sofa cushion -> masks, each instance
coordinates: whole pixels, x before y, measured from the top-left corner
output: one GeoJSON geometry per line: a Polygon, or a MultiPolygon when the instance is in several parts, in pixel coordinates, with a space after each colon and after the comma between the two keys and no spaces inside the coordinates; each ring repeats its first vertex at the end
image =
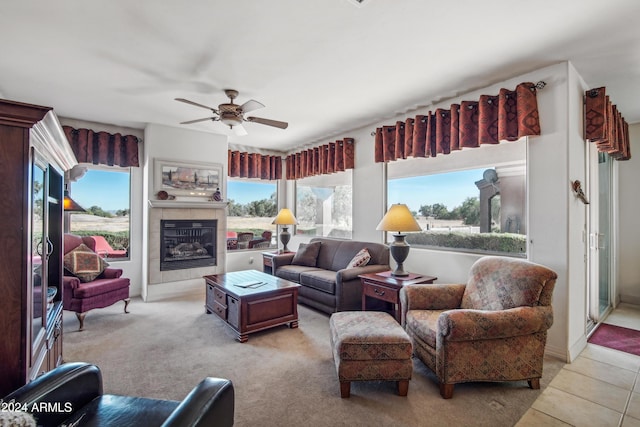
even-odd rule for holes
{"type": "Polygon", "coordinates": [[[300,274],[303,272],[320,270],[319,268],[313,267],[294,265],[285,265],[280,267],[276,271],[276,276],[286,280],[292,281],[300,284],[300,274]]]}
{"type": "Polygon", "coordinates": [[[434,348],[436,347],[437,327],[438,318],[442,312],[447,310],[410,310],[406,313],[405,322],[405,329],[420,337],[426,343],[434,348]]]}
{"type": "Polygon", "coordinates": [[[319,270],[316,270],[301,272],[299,284],[306,286],[331,294],[335,294],[336,280],[336,272],[328,270],[317,269],[319,270]]]}
{"type": "Polygon", "coordinates": [[[366,265],[370,261],[371,257],[369,252],[367,248],[363,248],[351,259],[346,268],[354,268],[366,265]]]}
{"type": "Polygon", "coordinates": [[[100,275],[109,264],[84,244],[81,244],[67,253],[64,257],[64,267],[71,273],[77,277],[83,282],[90,282],[100,275]]]}
{"type": "Polygon", "coordinates": [[[315,267],[319,251],[322,244],[321,242],[312,242],[307,244],[301,243],[292,261],[292,265],[299,265],[304,266],[315,267]]]}
{"type": "Polygon", "coordinates": [[[110,293],[119,289],[130,287],[130,280],[127,278],[117,278],[115,279],[98,279],[82,284],[73,290],[73,297],[75,298],[84,299],[110,293]]]}

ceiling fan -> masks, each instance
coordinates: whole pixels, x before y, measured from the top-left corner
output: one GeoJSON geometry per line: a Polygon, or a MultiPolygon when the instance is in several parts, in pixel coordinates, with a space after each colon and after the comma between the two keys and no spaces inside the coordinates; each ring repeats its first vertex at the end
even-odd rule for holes
{"type": "Polygon", "coordinates": [[[230,99],[229,103],[220,104],[217,109],[207,106],[182,98],[175,98],[175,100],[192,105],[207,109],[213,112],[214,116],[182,122],[179,124],[190,124],[208,120],[215,121],[219,121],[228,126],[238,135],[246,135],[247,133],[242,124],[244,122],[250,122],[286,129],[289,123],[257,117],[244,117],[244,114],[257,109],[266,107],[261,103],[254,100],[250,100],[241,105],[234,104],[234,99],[239,95],[238,91],[226,88],[225,93],[230,99]]]}

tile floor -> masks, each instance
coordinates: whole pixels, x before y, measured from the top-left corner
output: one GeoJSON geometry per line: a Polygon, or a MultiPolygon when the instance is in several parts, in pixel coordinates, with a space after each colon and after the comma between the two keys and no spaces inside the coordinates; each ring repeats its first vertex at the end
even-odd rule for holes
{"type": "MultiPolygon", "coordinates": [[[[573,363],[565,365],[517,424],[517,427],[551,426],[640,427],[640,357],[592,344],[588,345],[573,363]]],[[[640,306],[621,304],[605,319],[606,323],[640,330],[640,306]]]]}

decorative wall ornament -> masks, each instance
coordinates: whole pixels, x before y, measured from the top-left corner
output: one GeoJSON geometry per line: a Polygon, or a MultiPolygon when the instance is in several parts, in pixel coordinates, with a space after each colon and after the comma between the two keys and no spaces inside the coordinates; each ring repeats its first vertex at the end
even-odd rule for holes
{"type": "Polygon", "coordinates": [[[343,138],[343,139],[288,155],[286,159],[286,180],[292,180],[299,179],[311,176],[327,174],[344,171],[355,167],[354,154],[354,138],[343,138]]]}
{"type": "Polygon", "coordinates": [[[596,143],[598,150],[607,153],[617,160],[629,160],[631,157],[629,139],[629,133],[628,124],[622,115],[617,109],[617,106],[612,103],[606,94],[605,86],[600,88],[592,89],[585,92],[584,105],[585,139],[590,142],[596,143]]]}
{"type": "Polygon", "coordinates": [[[576,180],[571,182],[571,187],[573,191],[576,198],[577,198],[585,204],[585,205],[590,203],[589,202],[586,198],[586,196],[581,186],[581,182],[578,180],[576,180]]]}
{"type": "Polygon", "coordinates": [[[501,89],[498,96],[481,95],[478,101],[463,101],[459,104],[452,104],[450,109],[437,108],[434,112],[429,111],[427,115],[420,115],[398,122],[394,125],[383,126],[375,130],[375,162],[386,162],[409,157],[434,157],[439,154],[447,154],[463,148],[474,148],[484,144],[497,144],[503,141],[515,141],[524,136],[540,135],[541,131],[537,103],[537,89],[543,89],[545,82],[536,83],[526,82],[518,85],[515,90],[501,89]]]}
{"type": "Polygon", "coordinates": [[[184,162],[156,158],[154,161],[154,189],[158,200],[173,200],[172,196],[179,196],[211,198],[215,191],[222,186],[223,168],[221,164],[216,163],[184,162]]]}

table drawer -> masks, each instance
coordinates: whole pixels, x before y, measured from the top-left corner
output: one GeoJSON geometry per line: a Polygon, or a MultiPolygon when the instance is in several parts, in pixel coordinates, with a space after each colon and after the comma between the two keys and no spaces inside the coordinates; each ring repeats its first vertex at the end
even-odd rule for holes
{"type": "Polygon", "coordinates": [[[220,304],[224,306],[226,306],[226,294],[222,291],[219,289],[214,287],[214,288],[213,292],[215,301],[220,304]]]}
{"type": "Polygon", "coordinates": [[[226,306],[222,305],[217,302],[215,302],[213,306],[213,312],[221,318],[226,321],[227,319],[227,311],[226,306]]]}
{"type": "Polygon", "coordinates": [[[393,303],[397,303],[397,289],[392,288],[370,283],[365,282],[363,285],[363,293],[368,296],[373,297],[385,301],[393,303]]]}

